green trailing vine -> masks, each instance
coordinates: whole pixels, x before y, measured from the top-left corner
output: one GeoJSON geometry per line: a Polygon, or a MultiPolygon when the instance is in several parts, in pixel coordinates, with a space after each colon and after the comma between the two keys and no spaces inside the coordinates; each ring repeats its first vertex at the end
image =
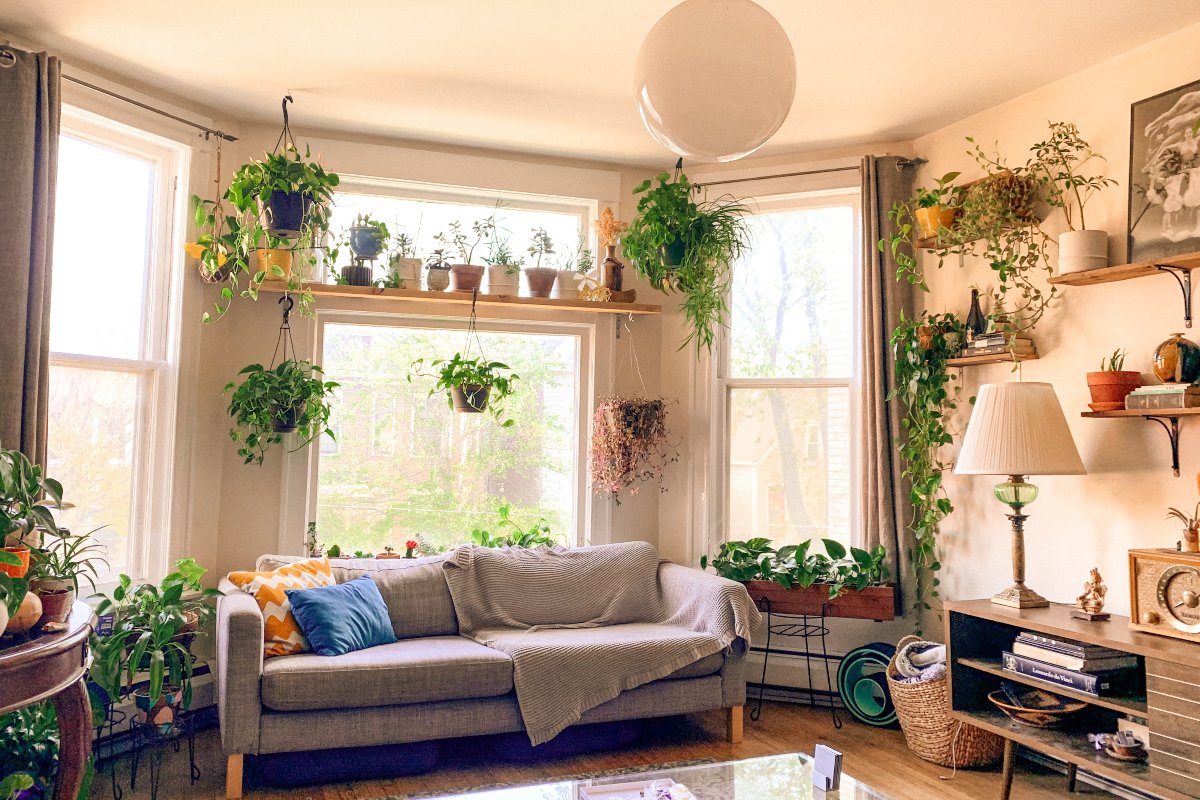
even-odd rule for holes
{"type": "Polygon", "coordinates": [[[920,612],[931,608],[930,601],[939,598],[940,579],[937,574],[941,568],[937,553],[937,536],[941,521],[953,511],[953,506],[944,489],[943,474],[948,466],[940,457],[941,448],[954,440],[947,420],[957,407],[961,388],[947,361],[959,354],[964,330],[963,324],[955,315],[948,313],[907,320],[902,314],[900,325],[893,332],[891,342],[896,352],[895,385],[888,399],[900,401],[903,411],[901,423],[905,435],[898,449],[904,463],[903,476],[911,482],[910,499],[913,509],[910,524],[914,540],[910,555],[916,581],[914,607],[919,622],[920,612]]]}

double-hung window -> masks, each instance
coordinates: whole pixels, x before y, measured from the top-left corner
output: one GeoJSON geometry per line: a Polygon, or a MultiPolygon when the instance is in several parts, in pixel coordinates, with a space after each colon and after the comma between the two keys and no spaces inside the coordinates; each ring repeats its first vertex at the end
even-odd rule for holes
{"type": "Polygon", "coordinates": [[[752,242],[745,256],[735,264],[730,296],[731,326],[718,360],[718,390],[723,403],[727,538],[739,540],[765,536],[780,546],[822,537],[857,544],[855,436],[860,238],[859,191],[854,189],[762,198],[752,204],[757,212],[747,218],[752,242]]]}
{"type": "Polygon", "coordinates": [[[187,159],[186,148],[132,128],[73,108],[63,108],[57,180],[52,275],[47,473],[63,482],[66,500],[74,505],[58,521],[77,534],[97,529],[96,538],[107,547],[108,574],[100,576],[102,583],[120,572],[147,577],[161,575],[167,560],[177,362],[177,310],[173,309],[173,282],[180,253],[178,195],[187,159]]]}

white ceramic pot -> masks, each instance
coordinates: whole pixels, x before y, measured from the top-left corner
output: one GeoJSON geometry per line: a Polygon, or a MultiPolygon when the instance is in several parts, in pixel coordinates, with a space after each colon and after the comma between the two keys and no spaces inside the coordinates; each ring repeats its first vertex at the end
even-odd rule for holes
{"type": "Polygon", "coordinates": [[[1100,268],[1108,266],[1108,249],[1107,232],[1102,230],[1066,231],[1059,236],[1059,251],[1057,273],[1061,275],[1100,268]]]}
{"type": "Polygon", "coordinates": [[[420,275],[423,262],[417,258],[398,258],[391,265],[391,271],[401,282],[401,288],[410,289],[420,289],[420,275]]]}
{"type": "Polygon", "coordinates": [[[506,271],[510,268],[503,266],[487,266],[486,271],[485,293],[492,295],[504,295],[517,296],[519,292],[519,270],[510,274],[506,271]]]}
{"type": "Polygon", "coordinates": [[[579,296],[579,274],[572,270],[559,270],[554,291],[552,296],[561,299],[577,299],[579,296]]]}

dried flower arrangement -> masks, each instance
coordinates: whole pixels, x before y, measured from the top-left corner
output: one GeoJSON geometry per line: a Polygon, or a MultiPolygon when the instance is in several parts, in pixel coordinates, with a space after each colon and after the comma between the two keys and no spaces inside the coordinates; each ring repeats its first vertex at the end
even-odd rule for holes
{"type": "Polygon", "coordinates": [[[617,219],[610,207],[605,207],[598,218],[594,223],[600,242],[601,246],[612,246],[616,244],[621,235],[628,227],[628,223],[617,219]]]}
{"type": "Polygon", "coordinates": [[[667,465],[679,460],[678,450],[668,441],[666,403],[661,399],[632,398],[615,396],[602,399],[594,412],[590,458],[592,487],[594,492],[609,495],[619,505],[621,491],[627,489],[631,495],[637,494],[642,484],[651,481],[659,482],[661,492],[663,474],[667,465]]]}

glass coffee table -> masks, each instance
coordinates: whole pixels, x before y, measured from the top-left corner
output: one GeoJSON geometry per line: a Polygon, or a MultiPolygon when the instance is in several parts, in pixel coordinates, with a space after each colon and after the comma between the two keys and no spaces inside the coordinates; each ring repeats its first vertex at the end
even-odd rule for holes
{"type": "MultiPolygon", "coordinates": [[[[651,782],[671,780],[686,787],[697,800],[816,800],[820,798],[839,798],[843,800],[887,800],[886,796],[843,774],[839,793],[824,793],[813,788],[812,781],[812,757],[805,754],[790,754],[653,771],[630,773],[613,777],[578,780],[562,780],[522,787],[485,790],[438,796],[429,800],[607,800],[622,800],[639,797],[637,784],[649,786],[651,782]],[[621,792],[617,787],[630,787],[621,792]]],[[[655,800],[654,790],[650,790],[642,796],[646,800],[655,800]]],[[[672,798],[687,797],[685,793],[676,791],[672,798]]]]}

